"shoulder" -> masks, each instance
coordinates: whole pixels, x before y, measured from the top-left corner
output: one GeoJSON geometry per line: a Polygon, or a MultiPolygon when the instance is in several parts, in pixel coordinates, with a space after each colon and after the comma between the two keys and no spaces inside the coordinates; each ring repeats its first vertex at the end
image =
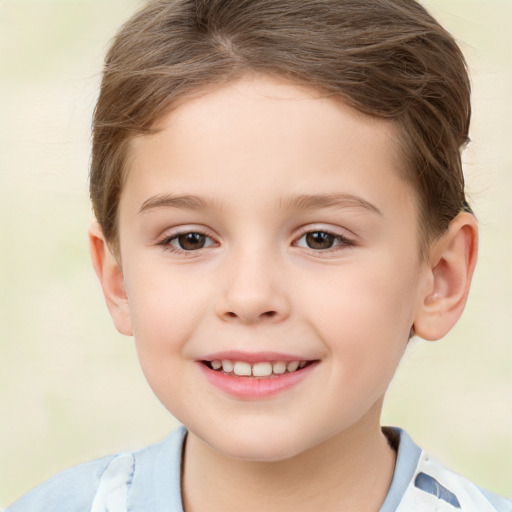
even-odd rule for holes
{"type": "MultiPolygon", "coordinates": [[[[178,474],[176,485],[179,494],[175,497],[181,503],[179,492],[179,470],[181,459],[181,451],[186,432],[182,426],[161,442],[132,453],[121,453],[78,465],[59,473],[28,493],[5,510],[7,512],[103,512],[111,509],[109,505],[114,505],[115,510],[124,510],[131,509],[129,499],[144,503],[163,493],[154,487],[165,481],[168,487],[170,477],[175,480],[178,474]],[[177,475],[170,474],[172,467],[177,475]]],[[[161,510],[156,505],[154,510],[161,510]]]]}
{"type": "Polygon", "coordinates": [[[396,494],[398,505],[395,512],[408,512],[412,510],[419,512],[428,512],[432,511],[443,512],[512,512],[512,501],[506,499],[482,489],[470,481],[452,471],[417,447],[405,432],[400,431],[400,442],[394,479],[401,480],[400,491],[396,494]]]}
{"type": "Polygon", "coordinates": [[[100,479],[109,465],[118,456],[112,456],[85,463],[63,471],[29,492],[11,506],[7,508],[6,512],[41,512],[51,510],[57,512],[63,511],[76,512],[87,512],[91,509],[91,505],[97,490],[100,479]]]}
{"type": "Polygon", "coordinates": [[[438,461],[423,452],[420,458],[415,476],[411,484],[408,498],[411,502],[422,502],[435,504],[437,510],[459,510],[463,512],[512,512],[512,502],[482,489],[472,482],[448,469],[438,461]]]}

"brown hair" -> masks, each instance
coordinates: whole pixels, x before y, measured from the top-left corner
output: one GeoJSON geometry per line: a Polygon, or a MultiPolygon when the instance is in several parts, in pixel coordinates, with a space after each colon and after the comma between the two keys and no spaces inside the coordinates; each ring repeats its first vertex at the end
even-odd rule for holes
{"type": "Polygon", "coordinates": [[[117,210],[126,172],[129,143],[135,135],[151,133],[157,121],[178,101],[207,87],[224,83],[250,73],[278,76],[338,97],[363,113],[392,120],[397,126],[405,176],[418,194],[420,213],[420,238],[423,253],[431,240],[444,232],[452,219],[466,206],[460,150],[467,141],[470,117],[470,84],[463,55],[451,35],[415,0],[153,0],[121,28],[107,54],[100,93],[94,116],[90,193],[95,214],[109,243],[117,246],[117,210]]]}

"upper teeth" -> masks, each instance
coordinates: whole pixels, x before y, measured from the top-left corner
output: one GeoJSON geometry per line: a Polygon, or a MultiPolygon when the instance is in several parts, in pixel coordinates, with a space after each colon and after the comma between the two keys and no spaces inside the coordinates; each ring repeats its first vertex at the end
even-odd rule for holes
{"type": "Polygon", "coordinates": [[[296,361],[286,362],[282,361],[272,362],[259,362],[251,365],[250,363],[242,361],[222,360],[215,360],[210,362],[211,367],[215,370],[221,370],[227,373],[233,373],[238,376],[268,377],[274,374],[278,375],[283,374],[286,372],[293,372],[305,366],[306,361],[296,361]]]}

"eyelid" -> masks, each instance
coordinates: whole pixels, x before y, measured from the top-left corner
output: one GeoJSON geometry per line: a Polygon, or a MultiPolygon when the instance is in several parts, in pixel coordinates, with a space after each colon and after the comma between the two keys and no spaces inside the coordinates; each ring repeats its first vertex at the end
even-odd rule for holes
{"type": "Polygon", "coordinates": [[[345,249],[356,245],[356,239],[355,235],[348,236],[337,231],[337,230],[320,226],[313,226],[309,225],[302,228],[299,236],[294,239],[294,246],[306,249],[314,254],[325,255],[345,249]],[[326,249],[315,249],[296,245],[299,240],[309,233],[318,233],[318,232],[327,234],[332,236],[341,243],[339,245],[326,249]]]}
{"type": "Polygon", "coordinates": [[[176,229],[176,231],[167,232],[158,239],[155,245],[159,246],[164,250],[173,253],[182,255],[186,257],[193,257],[198,256],[194,253],[198,253],[205,249],[207,249],[213,245],[218,244],[205,228],[189,226],[191,227],[180,227],[176,229]],[[171,242],[177,239],[181,236],[192,233],[199,234],[213,241],[215,243],[208,246],[194,250],[181,249],[171,244],[171,242]]]}
{"type": "MultiPolygon", "coordinates": [[[[333,253],[356,245],[356,237],[352,234],[348,236],[335,229],[327,228],[323,226],[308,225],[301,228],[300,234],[293,239],[293,246],[305,249],[314,254],[321,255],[328,255],[333,253]],[[306,235],[315,232],[325,233],[335,238],[340,243],[328,249],[316,249],[297,245],[298,241],[306,235]]],[[[218,244],[207,228],[192,226],[181,226],[174,231],[167,232],[158,239],[155,245],[159,246],[164,250],[187,257],[197,257],[200,252],[218,244]],[[193,250],[181,249],[170,243],[182,236],[191,233],[199,234],[209,239],[213,242],[207,246],[193,250]]],[[[348,230],[344,229],[345,233],[348,230]]]]}

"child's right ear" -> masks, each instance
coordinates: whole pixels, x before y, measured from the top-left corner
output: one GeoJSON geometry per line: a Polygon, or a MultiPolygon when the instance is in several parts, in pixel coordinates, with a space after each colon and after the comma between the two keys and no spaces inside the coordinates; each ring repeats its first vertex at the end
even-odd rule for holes
{"type": "Polygon", "coordinates": [[[100,281],[106,302],[108,308],[117,329],[120,333],[128,336],[132,336],[132,331],[128,300],[125,288],[121,264],[112,252],[104,236],[100,225],[95,221],[90,227],[88,232],[91,258],[94,269],[100,281]]]}

